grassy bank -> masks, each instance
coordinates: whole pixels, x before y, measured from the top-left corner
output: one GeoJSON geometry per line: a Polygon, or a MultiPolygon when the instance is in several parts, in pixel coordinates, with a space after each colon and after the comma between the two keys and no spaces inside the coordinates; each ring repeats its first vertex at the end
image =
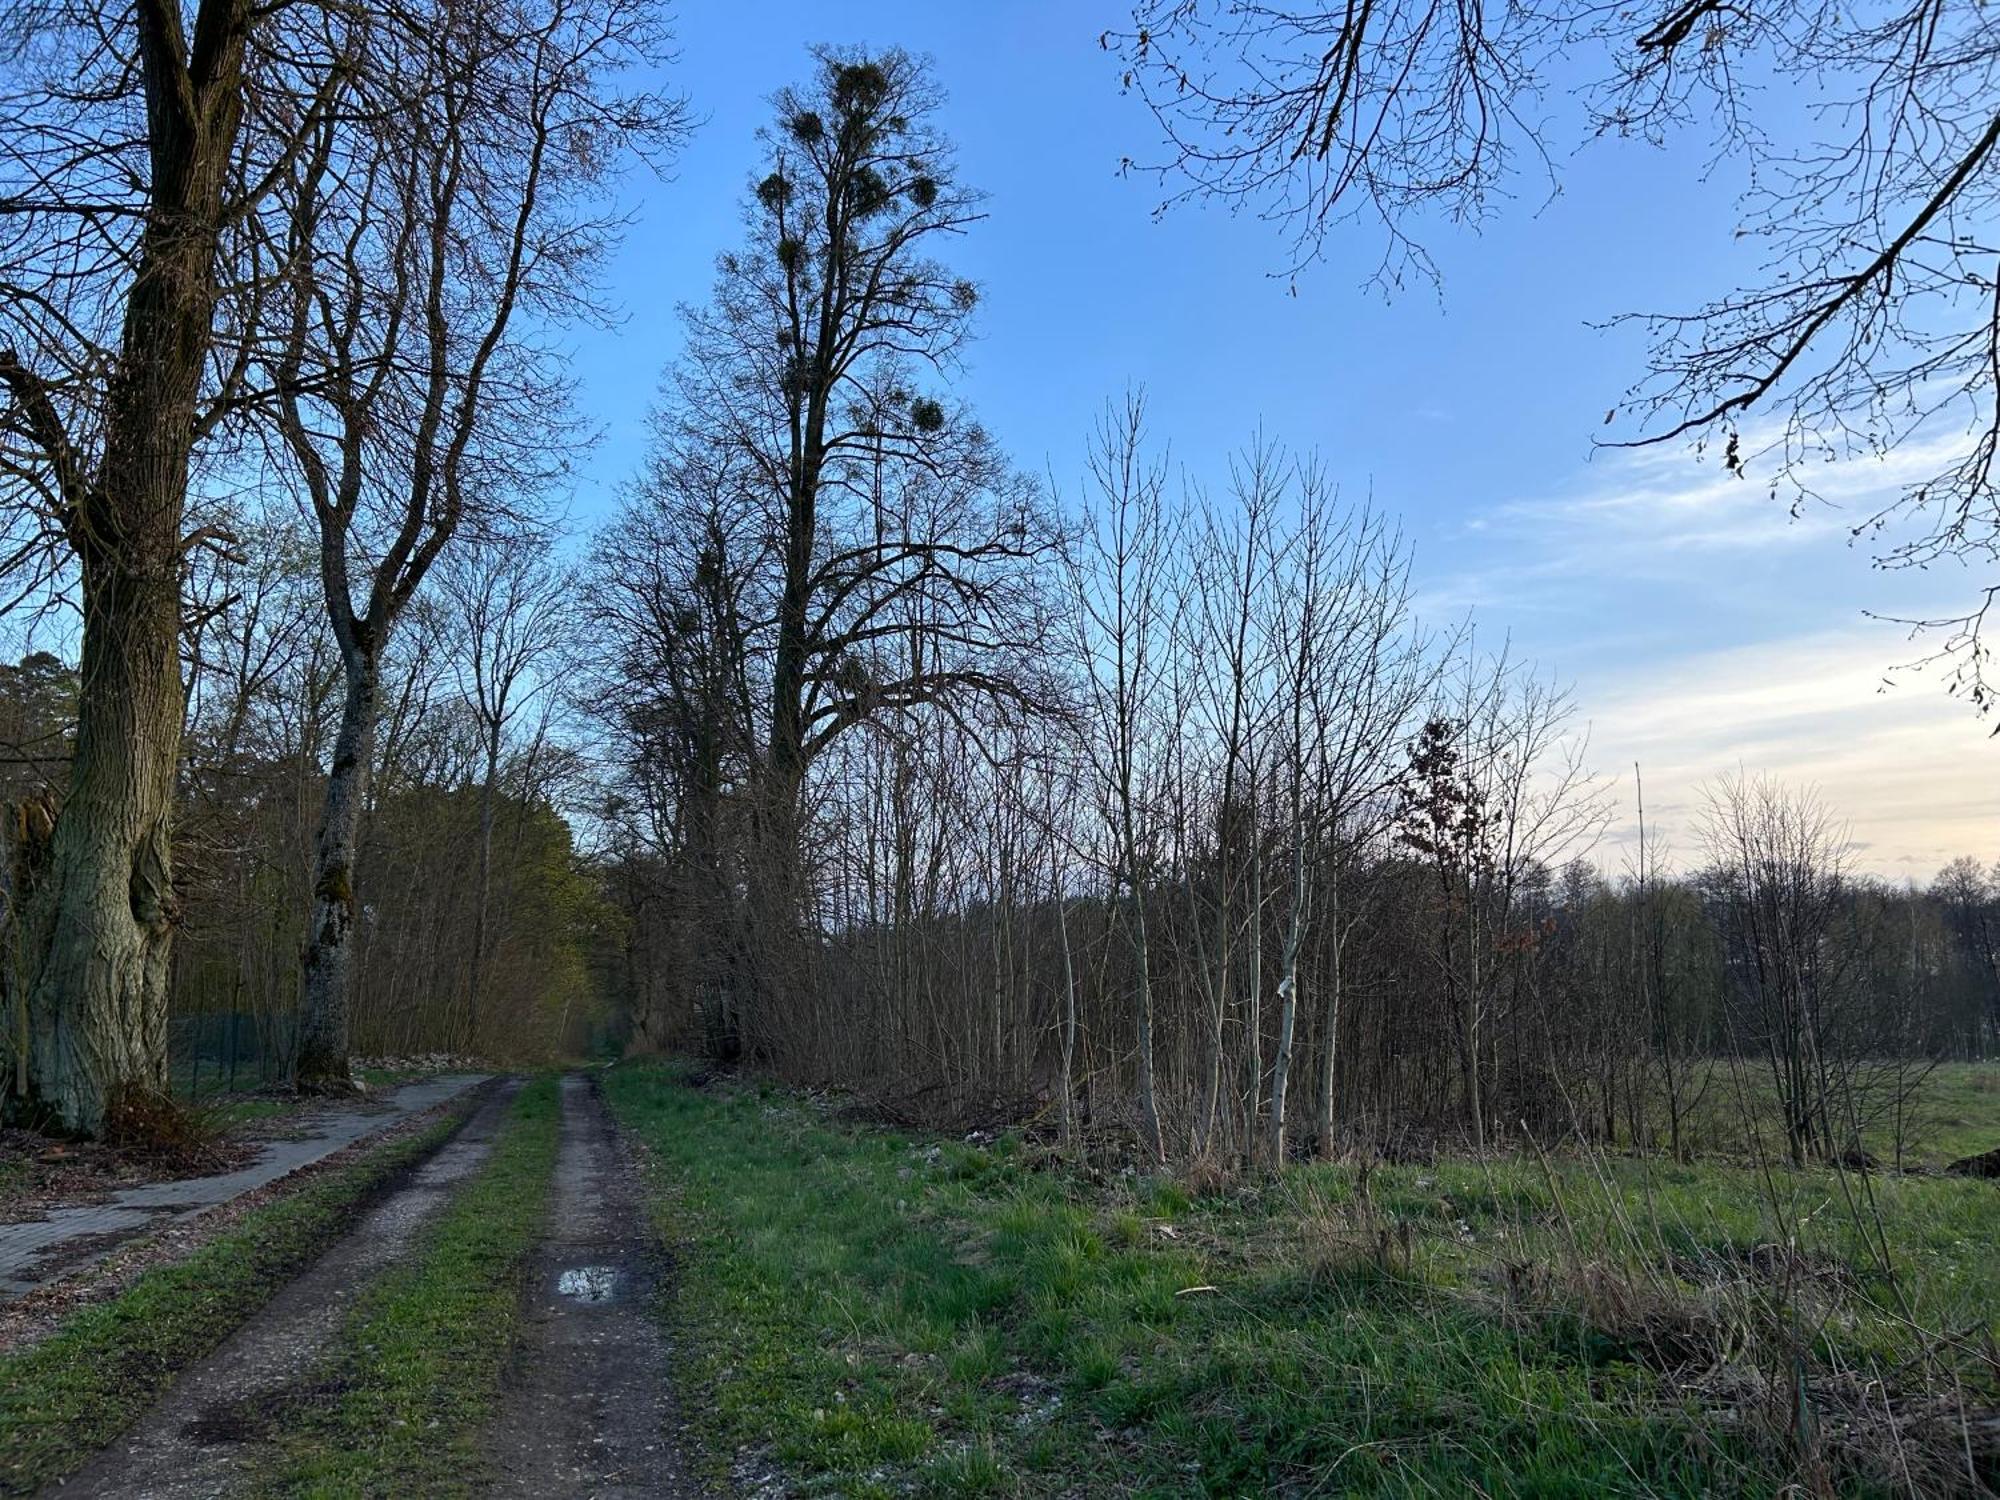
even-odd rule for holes
{"type": "Polygon", "coordinates": [[[329,1398],[298,1407],[269,1463],[263,1486],[269,1493],[312,1496],[445,1496],[471,1493],[484,1478],[479,1443],[498,1396],[502,1374],[517,1332],[522,1274],[542,1232],[556,1155],[560,1118],[557,1079],[545,1077],[527,1083],[516,1097],[485,1164],[423,1235],[415,1253],[366,1291],[341,1331],[338,1347],[316,1384],[329,1398]]]}
{"type": "Polygon", "coordinates": [[[781,1092],[729,1084],[693,1089],[669,1066],[619,1067],[607,1076],[607,1097],[656,1155],[662,1228],[684,1254],[677,1308],[693,1391],[720,1463],[778,1464],[812,1491],[870,1494],[1703,1494],[1821,1483],[1856,1492],[1949,1484],[1954,1455],[1947,1408],[1991,1400],[1993,1368],[1978,1356],[2000,1313],[1990,1257],[2000,1234],[2000,1195],[1987,1183],[1569,1158],[1393,1167],[1314,1166],[1200,1197],[1172,1180],[1084,1173],[1007,1140],[981,1147],[844,1124],[781,1092]]]}
{"type": "Polygon", "coordinates": [[[456,1115],[386,1143],[355,1161],[255,1209],[185,1259],[148,1271],[119,1297],[78,1310],[53,1336],[20,1354],[0,1358],[0,1494],[26,1494],[74,1470],[152,1404],[179,1371],[206,1354],[322,1252],[374,1193],[404,1168],[428,1155],[458,1123],[456,1115]]]}

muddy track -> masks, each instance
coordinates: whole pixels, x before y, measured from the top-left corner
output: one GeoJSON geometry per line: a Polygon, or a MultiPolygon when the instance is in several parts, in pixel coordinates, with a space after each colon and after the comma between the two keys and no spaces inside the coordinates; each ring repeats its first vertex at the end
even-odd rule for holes
{"type": "Polygon", "coordinates": [[[681,1448],[668,1344],[654,1310],[667,1271],[647,1214],[638,1166],[591,1077],[572,1074],[563,1080],[560,1147],[548,1231],[537,1256],[527,1297],[525,1330],[488,1448],[499,1476],[490,1493],[503,1496],[690,1497],[711,1493],[692,1479],[681,1448]]]}
{"type": "Polygon", "coordinates": [[[186,1371],[159,1404],[79,1473],[44,1493],[54,1496],[120,1497],[124,1500],[192,1500],[227,1493],[262,1438],[281,1428],[291,1410],[314,1394],[309,1385],[355,1299],[379,1274],[406,1254],[419,1230],[439,1212],[457,1186],[484,1162],[519,1080],[488,1087],[483,1100],[451,1139],[382,1195],[354,1228],[203,1360],[186,1371]]]}

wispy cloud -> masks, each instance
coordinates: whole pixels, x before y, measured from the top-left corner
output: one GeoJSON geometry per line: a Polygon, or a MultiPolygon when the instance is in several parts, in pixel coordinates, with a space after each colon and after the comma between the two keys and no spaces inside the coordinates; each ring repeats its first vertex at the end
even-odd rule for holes
{"type": "Polygon", "coordinates": [[[1699,857],[1694,825],[1706,784],[1740,770],[1771,775],[1791,784],[1814,786],[1849,824],[1860,865],[1884,876],[1925,878],[1957,854],[2000,857],[2000,745],[1964,706],[1927,679],[1884,683],[1882,632],[1861,630],[1754,643],[1694,654],[1627,675],[1602,662],[1579,675],[1578,694],[1593,719],[1593,759],[1617,775],[1629,810],[1635,762],[1644,776],[1648,815],[1683,861],[1699,857]]]}
{"type": "Polygon", "coordinates": [[[1924,877],[1959,853],[2000,858],[2000,745],[1964,703],[1946,696],[1940,677],[1890,672],[1920,651],[1897,628],[1863,620],[1862,610],[1921,597],[1947,596],[1951,582],[1914,575],[1887,581],[1850,542],[1852,528],[1941,461],[1943,447],[1927,447],[1827,466],[1817,489],[1826,501],[1792,512],[1768,487],[1682,453],[1639,451],[1603,460],[1563,494],[1497,503],[1433,542],[1452,565],[1421,602],[1432,618],[1474,608],[1492,625],[1506,625],[1524,650],[1575,682],[1579,705],[1593,722],[1592,760],[1620,777],[1629,819],[1633,762],[1644,770],[1648,814],[1683,861],[1696,858],[1694,822],[1705,782],[1742,769],[1814,785],[1850,823],[1860,865],[1884,875],[1924,877]]]}
{"type": "Polygon", "coordinates": [[[1458,569],[1442,583],[1435,597],[1458,603],[1549,605],[1549,586],[1557,581],[1666,581],[1708,573],[1719,559],[1812,551],[1853,556],[1856,568],[1866,568],[1866,551],[1849,547],[1855,533],[1906,488],[1933,473],[1949,457],[1955,445],[1942,441],[1908,446],[1881,457],[1854,458],[1815,467],[1813,499],[1803,501],[1756,478],[1732,473],[1714,456],[1701,457],[1686,449],[1619,450],[1602,454],[1571,486],[1551,495],[1506,500],[1474,510],[1437,540],[1458,569]]]}

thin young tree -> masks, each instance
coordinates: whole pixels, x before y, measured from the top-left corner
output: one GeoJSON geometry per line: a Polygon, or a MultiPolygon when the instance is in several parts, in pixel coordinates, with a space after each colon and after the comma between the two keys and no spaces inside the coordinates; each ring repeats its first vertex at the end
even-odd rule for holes
{"type": "Polygon", "coordinates": [[[1261,437],[1232,459],[1225,501],[1205,505],[1175,616],[1171,675],[1186,682],[1177,692],[1174,793],[1183,844],[1197,837],[1196,823],[1212,824],[1213,858],[1205,870],[1185,847],[1182,862],[1195,954],[1195,979],[1205,1007],[1199,1086],[1191,1143],[1196,1155],[1211,1151],[1223,1081],[1226,1027],[1239,991],[1239,967],[1248,971],[1240,986],[1243,1012],[1239,1099],[1246,1141],[1254,1128],[1262,1086],[1260,838],[1258,792],[1271,686],[1268,641],[1257,627],[1273,571],[1277,512],[1288,499],[1284,455],[1261,437]]]}
{"type": "Polygon", "coordinates": [[[1414,715],[1433,684],[1438,657],[1411,619],[1410,553],[1400,534],[1372,507],[1344,505],[1317,462],[1300,460],[1293,469],[1296,519],[1286,540],[1262,625],[1281,665],[1278,683],[1282,844],[1287,860],[1277,996],[1281,1010],[1266,1137],[1270,1163],[1283,1164],[1287,1147],[1289,1084],[1308,976],[1320,986],[1321,1057],[1312,1123],[1319,1152],[1330,1153],[1345,981],[1342,957],[1357,914],[1344,905],[1343,887],[1355,883],[1361,852],[1378,837],[1392,807],[1389,795],[1414,715]],[[1316,939],[1323,962],[1307,969],[1308,945],[1316,939]]]}
{"type": "Polygon", "coordinates": [[[1156,1076],[1155,1009],[1148,913],[1156,837],[1149,800],[1158,738],[1153,720],[1161,672],[1169,535],[1163,507],[1166,467],[1146,450],[1144,402],[1134,393],[1101,417],[1090,449],[1092,516],[1072,572],[1079,657],[1085,667],[1083,749],[1094,783],[1094,802],[1105,825],[1113,891],[1119,894],[1131,949],[1136,1085],[1144,1145],[1154,1159],[1164,1159],[1166,1147],[1156,1076]]]}

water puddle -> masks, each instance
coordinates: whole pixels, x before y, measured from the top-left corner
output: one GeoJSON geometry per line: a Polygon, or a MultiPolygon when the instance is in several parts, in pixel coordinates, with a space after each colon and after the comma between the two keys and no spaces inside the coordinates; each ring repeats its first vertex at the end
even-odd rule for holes
{"type": "Polygon", "coordinates": [[[614,1268],[602,1266],[572,1268],[559,1274],[558,1291],[563,1295],[585,1303],[597,1303],[607,1301],[612,1297],[616,1275],[614,1268]]]}

